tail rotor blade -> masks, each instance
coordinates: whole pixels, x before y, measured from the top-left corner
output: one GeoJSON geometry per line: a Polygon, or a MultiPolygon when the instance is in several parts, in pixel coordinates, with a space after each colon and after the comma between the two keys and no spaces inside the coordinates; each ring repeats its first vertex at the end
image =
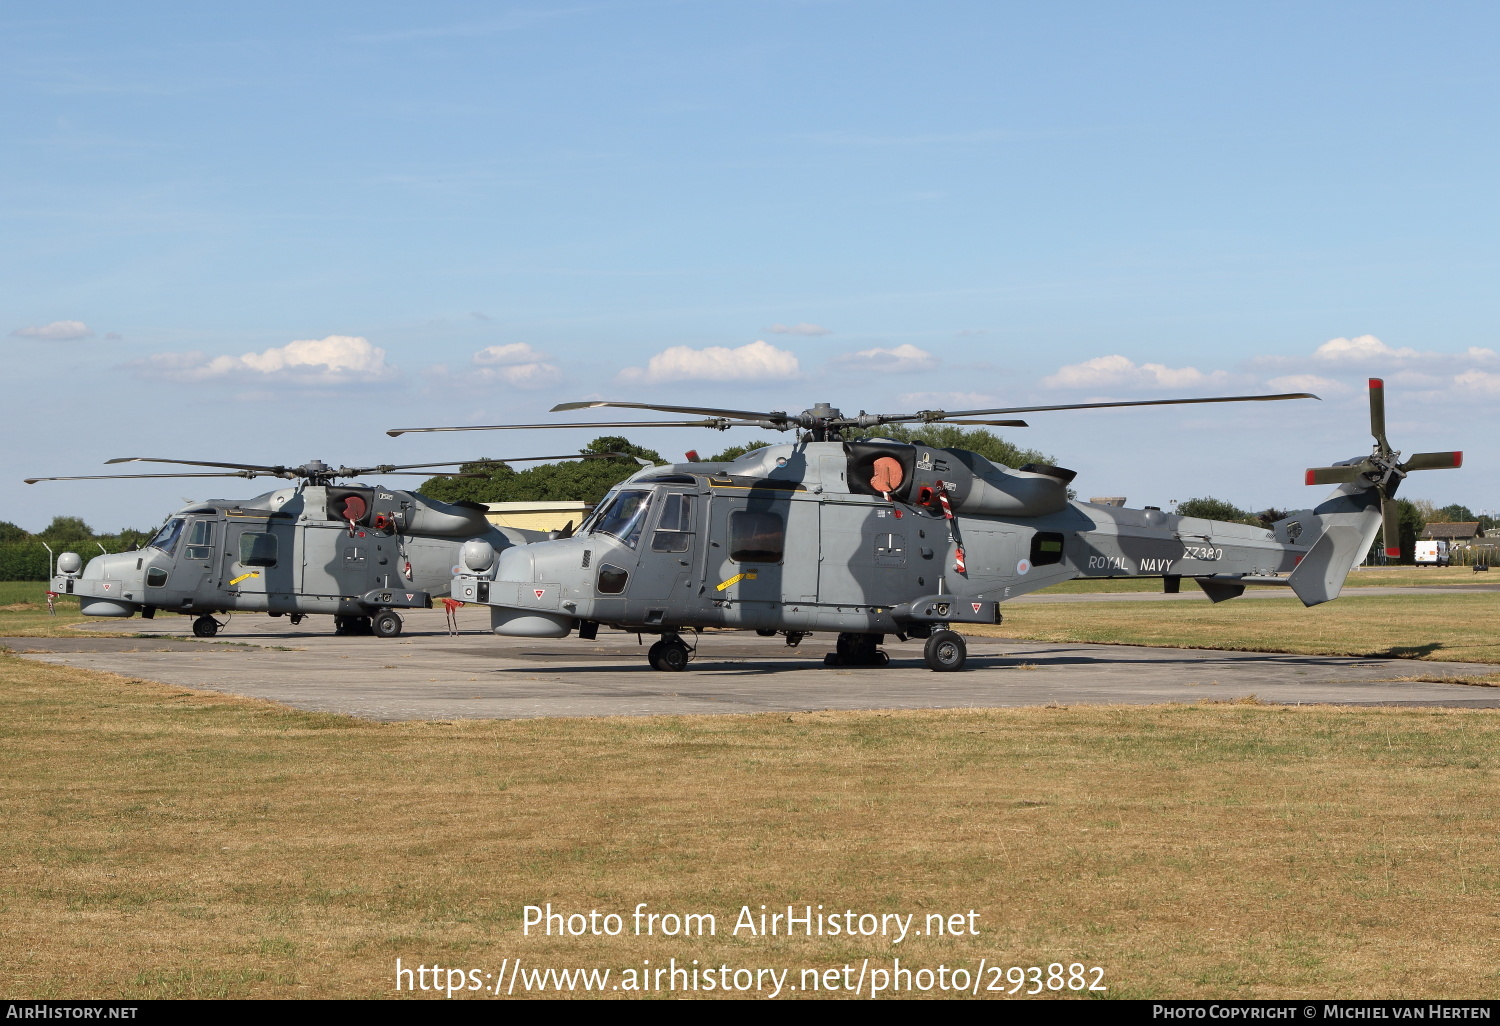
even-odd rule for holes
{"type": "Polygon", "coordinates": [[[1390,451],[1390,446],[1387,440],[1383,380],[1379,378],[1370,378],[1368,382],[1369,388],[1370,416],[1370,428],[1381,452],[1386,453],[1390,451]]]}
{"type": "Polygon", "coordinates": [[[1400,508],[1394,500],[1382,498],[1382,531],[1384,551],[1388,558],[1399,558],[1401,554],[1400,543],[1400,508]]]}
{"type": "Polygon", "coordinates": [[[1333,466],[1314,468],[1309,468],[1306,472],[1305,484],[1310,485],[1340,484],[1356,480],[1365,470],[1369,469],[1369,465],[1365,463],[1347,466],[1333,466]]]}
{"type": "Polygon", "coordinates": [[[1462,467],[1463,452],[1422,453],[1413,454],[1405,463],[1401,464],[1400,469],[1404,471],[1435,469],[1448,469],[1462,467]]]}

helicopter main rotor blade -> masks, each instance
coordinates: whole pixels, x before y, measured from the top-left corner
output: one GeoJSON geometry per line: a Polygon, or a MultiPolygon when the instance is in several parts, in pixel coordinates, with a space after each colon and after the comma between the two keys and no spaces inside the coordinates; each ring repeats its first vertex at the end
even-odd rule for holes
{"type": "Polygon", "coordinates": [[[681,427],[705,427],[720,430],[739,426],[762,427],[770,429],[781,429],[769,422],[757,421],[732,421],[725,419],[710,419],[698,421],[656,421],[561,423],[490,425],[391,429],[386,432],[388,436],[396,437],[406,433],[418,433],[499,430],[594,428],[681,427]]]}
{"type": "Polygon", "coordinates": [[[1248,401],[1277,401],[1320,397],[1311,393],[1285,393],[1283,394],[1174,399],[1054,405],[959,411],[928,411],[900,419],[907,420],[923,420],[930,414],[933,421],[944,421],[959,417],[978,417],[1021,413],[1059,411],[1064,410],[1217,403],[1248,401]]]}
{"type": "Polygon", "coordinates": [[[31,484],[46,481],[94,480],[115,479],[168,478],[229,477],[254,479],[262,474],[248,470],[240,472],[212,473],[197,473],[193,472],[179,473],[106,475],[71,476],[57,477],[43,477],[24,479],[24,483],[31,484]]]}
{"type": "Polygon", "coordinates": [[[1028,422],[1023,420],[950,420],[946,418],[940,421],[932,422],[939,425],[947,424],[970,425],[1002,426],[1013,427],[1029,427],[1028,422]]]}
{"type": "Polygon", "coordinates": [[[660,405],[631,402],[610,401],[583,401],[558,404],[548,412],[565,412],[575,410],[609,407],[638,409],[672,413],[697,414],[718,418],[761,420],[789,419],[784,411],[769,412],[732,410],[698,407],[660,405]]]}
{"type": "Polygon", "coordinates": [[[278,474],[291,469],[285,466],[252,465],[232,463],[212,462],[142,457],[124,457],[105,460],[106,465],[118,464],[128,462],[152,462],[172,464],[211,467],[216,467],[248,471],[258,471],[270,474],[278,474]]]}

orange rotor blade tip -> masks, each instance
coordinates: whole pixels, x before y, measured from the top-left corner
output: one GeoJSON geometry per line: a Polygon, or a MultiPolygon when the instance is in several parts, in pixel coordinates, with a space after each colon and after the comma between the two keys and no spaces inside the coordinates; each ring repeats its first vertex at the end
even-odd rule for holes
{"type": "Polygon", "coordinates": [[[1370,378],[1368,381],[1369,388],[1374,389],[1383,389],[1383,379],[1377,378],[1370,378]]]}
{"type": "Polygon", "coordinates": [[[1401,554],[1401,551],[1399,547],[1388,547],[1384,550],[1386,556],[1399,558],[1401,554]]]}
{"type": "Polygon", "coordinates": [[[1316,484],[1315,475],[1316,477],[1316,472],[1312,469],[1307,469],[1305,476],[1305,484],[1310,486],[1316,484]]]}
{"type": "Polygon", "coordinates": [[[1463,455],[1462,451],[1453,452],[1453,467],[1458,468],[1462,466],[1463,460],[1463,455]]]}

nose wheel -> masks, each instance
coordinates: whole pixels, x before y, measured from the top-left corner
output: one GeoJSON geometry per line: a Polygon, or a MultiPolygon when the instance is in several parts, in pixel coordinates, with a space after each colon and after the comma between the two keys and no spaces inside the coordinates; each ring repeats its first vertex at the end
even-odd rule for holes
{"type": "Polygon", "coordinates": [[[933,631],[925,644],[924,657],[929,668],[935,671],[957,671],[962,669],[966,661],[966,645],[962,636],[951,630],[943,629],[933,631]]]}
{"type": "Polygon", "coordinates": [[[693,651],[675,635],[664,638],[652,645],[648,652],[648,661],[655,670],[668,672],[679,672],[686,669],[693,651]]]}
{"type": "Polygon", "coordinates": [[[376,637],[391,638],[400,635],[403,625],[401,617],[392,610],[386,609],[377,614],[371,621],[371,630],[376,637]]]}

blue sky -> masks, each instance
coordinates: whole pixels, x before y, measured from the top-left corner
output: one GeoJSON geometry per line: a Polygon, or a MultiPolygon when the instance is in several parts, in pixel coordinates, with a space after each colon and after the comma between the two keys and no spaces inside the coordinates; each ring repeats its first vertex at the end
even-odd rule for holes
{"type": "MultiPolygon", "coordinates": [[[[205,485],[188,481],[22,486],[22,476],[97,472],[110,456],[361,463],[568,451],[588,442],[592,431],[385,438],[388,426],[545,420],[556,401],[595,397],[796,410],[818,401],[871,412],[1310,389],[1324,401],[1225,408],[1034,415],[1016,437],[1078,470],[1081,494],[1125,494],[1137,505],[1210,494],[1255,507],[1306,503],[1301,468],[1366,452],[1363,379],[1387,378],[1393,441],[1403,450],[1465,449],[1465,470],[1413,476],[1404,495],[1500,508],[1500,311],[1496,311],[1497,9],[1485,4],[1049,4],[849,2],[603,3],[259,4],[242,11],[204,5],[8,4],[0,18],[0,335],[9,375],[0,517],[36,530],[57,513],[82,513],[95,527],[146,526],[205,485]]],[[[642,430],[633,439],[672,454],[754,436],[642,430]]],[[[232,481],[212,486],[222,496],[254,491],[232,481]]]]}

